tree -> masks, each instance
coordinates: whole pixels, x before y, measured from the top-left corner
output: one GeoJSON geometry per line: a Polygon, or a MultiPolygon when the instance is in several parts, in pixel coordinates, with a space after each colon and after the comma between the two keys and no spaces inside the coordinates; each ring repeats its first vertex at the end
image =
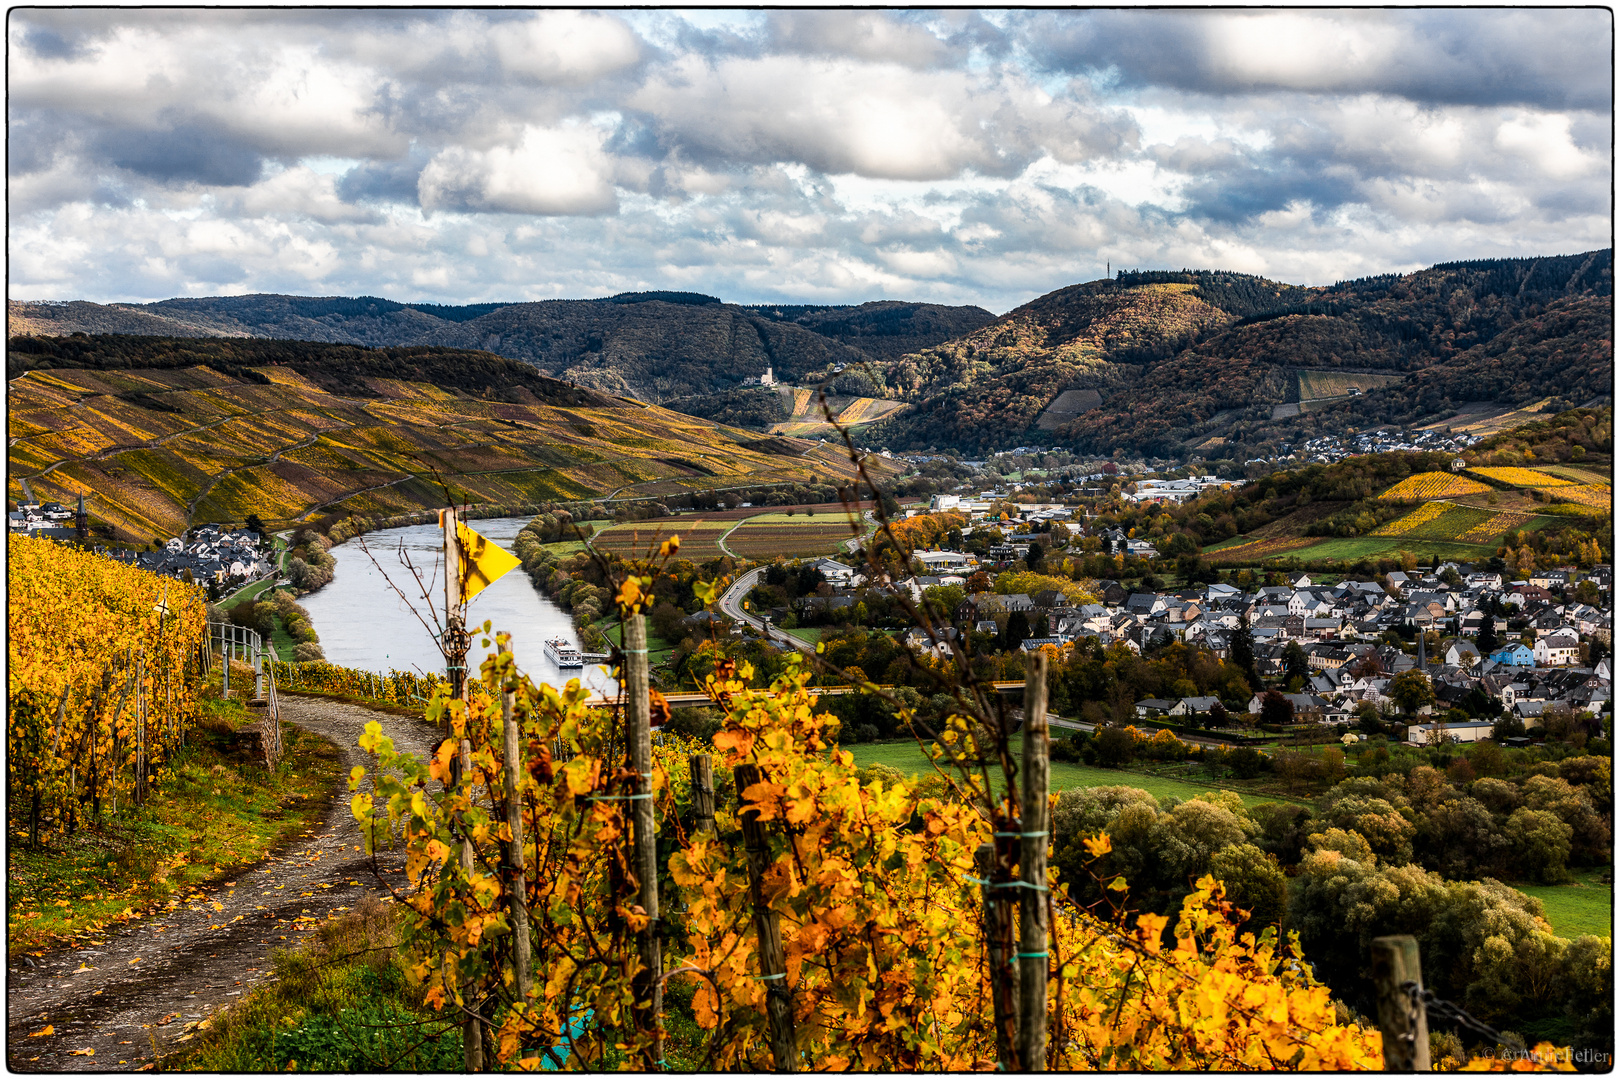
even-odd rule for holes
{"type": "Polygon", "coordinates": [[[1487,615],[1477,635],[1476,643],[1482,659],[1487,659],[1497,650],[1497,637],[1494,624],[1494,618],[1487,615]]]}
{"type": "Polygon", "coordinates": [[[1030,625],[1026,614],[1022,611],[1015,611],[1009,618],[1006,634],[1006,651],[1011,652],[1017,650],[1020,646],[1030,635],[1030,625]]]}
{"type": "Polygon", "coordinates": [[[1514,866],[1517,873],[1545,884],[1555,884],[1568,880],[1566,865],[1570,853],[1573,828],[1561,821],[1552,812],[1521,807],[1509,817],[1504,831],[1514,858],[1514,866]]]}
{"type": "Polygon", "coordinates": [[[254,512],[246,516],[245,528],[249,531],[263,535],[266,531],[266,527],[261,517],[254,512]]]}
{"type": "Polygon", "coordinates": [[[1255,669],[1252,636],[1247,617],[1244,616],[1239,627],[1231,635],[1229,654],[1229,662],[1240,669],[1249,682],[1251,687],[1259,687],[1261,684],[1255,669]]]}
{"type": "Polygon", "coordinates": [[[1406,715],[1411,716],[1424,706],[1433,703],[1435,699],[1433,688],[1426,674],[1414,669],[1396,675],[1391,681],[1389,688],[1389,696],[1406,715]]]}
{"type": "Polygon", "coordinates": [[[1265,726],[1284,726],[1291,725],[1296,717],[1293,703],[1281,693],[1271,690],[1261,696],[1260,722],[1265,726]]]}
{"type": "Polygon", "coordinates": [[[1281,925],[1286,916],[1287,902],[1287,879],[1275,855],[1247,842],[1232,844],[1215,852],[1209,862],[1209,871],[1225,884],[1229,900],[1249,913],[1240,931],[1257,933],[1267,926],[1281,925]]]}
{"type": "Polygon", "coordinates": [[[1110,726],[1099,730],[1089,744],[1094,747],[1098,765],[1109,768],[1117,768],[1130,762],[1135,755],[1135,741],[1130,732],[1123,728],[1110,726]]]}
{"type": "Polygon", "coordinates": [[[1031,571],[1038,572],[1042,569],[1045,553],[1039,542],[1031,541],[1025,558],[1026,564],[1031,571]]]}
{"type": "Polygon", "coordinates": [[[1297,642],[1291,642],[1284,648],[1283,657],[1285,672],[1285,677],[1290,680],[1297,679],[1303,680],[1309,677],[1309,663],[1308,658],[1303,649],[1297,642]]]}

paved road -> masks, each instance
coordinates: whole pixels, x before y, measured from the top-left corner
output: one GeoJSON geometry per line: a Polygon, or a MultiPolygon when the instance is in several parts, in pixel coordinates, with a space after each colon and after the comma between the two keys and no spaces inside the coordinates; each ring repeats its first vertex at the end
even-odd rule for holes
{"type": "Polygon", "coordinates": [[[774,644],[786,643],[803,652],[814,653],[815,645],[768,625],[764,621],[745,612],[742,607],[742,601],[758,582],[765,571],[764,566],[750,571],[738,577],[722,596],[719,604],[721,613],[758,631],[774,644]]]}
{"type": "MultiPolygon", "coordinates": [[[[195,1023],[219,1015],[272,973],[271,950],[294,947],[330,916],[353,909],[369,897],[386,897],[362,851],[363,838],[348,805],[347,770],[370,759],[355,745],[367,721],[377,720],[399,749],[426,756],[438,744],[437,730],[423,722],[324,699],[282,695],[282,718],[331,739],[340,749],[342,765],[330,808],[319,827],[222,883],[214,883],[171,910],[112,931],[92,947],[52,952],[39,959],[12,955],[7,964],[7,1064],[13,1072],[132,1071],[151,1060],[154,1047],[167,1053],[195,1023]],[[29,1037],[49,1024],[54,1030],[51,1036],[29,1037]],[[93,1048],[94,1055],[69,1053],[93,1048]]],[[[386,881],[397,889],[404,888],[403,859],[396,851],[378,857],[386,881]]]]}

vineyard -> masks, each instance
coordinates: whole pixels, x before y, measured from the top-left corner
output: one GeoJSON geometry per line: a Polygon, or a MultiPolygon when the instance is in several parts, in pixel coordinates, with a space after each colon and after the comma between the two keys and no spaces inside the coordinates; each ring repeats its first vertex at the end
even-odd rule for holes
{"type": "Polygon", "coordinates": [[[1410,513],[1373,531],[1370,535],[1380,537],[1406,537],[1431,540],[1460,540],[1462,536],[1475,533],[1499,515],[1489,510],[1457,505],[1443,501],[1427,503],[1410,513]]]}
{"type": "Polygon", "coordinates": [[[1468,471],[1492,480],[1515,487],[1538,488],[1556,487],[1573,484],[1573,480],[1538,470],[1513,466],[1485,467],[1474,467],[1468,471]]]}
{"type": "Polygon", "coordinates": [[[1272,537],[1231,545],[1207,552],[1206,556],[1212,564],[1230,564],[1256,562],[1316,543],[1316,537],[1272,537]]]}
{"type": "Polygon", "coordinates": [[[1548,490],[1545,493],[1552,497],[1608,512],[1612,507],[1612,489],[1595,485],[1574,485],[1548,490]]]}
{"type": "MultiPolygon", "coordinates": [[[[815,714],[804,670],[791,670],[766,690],[748,689],[745,667],[711,676],[706,687],[726,719],[713,741],[713,774],[737,779],[734,796],[701,808],[690,755],[707,749],[667,735],[653,747],[645,790],[652,809],[637,809],[636,774],[623,768],[621,727],[613,713],[586,708],[586,691],[560,692],[519,676],[506,652],[486,661],[465,702],[435,696],[426,713],[462,735],[461,768],[452,779],[453,741],[429,762],[400,756],[374,723],[360,742],[376,764],[351,778],[352,809],[373,846],[401,837],[413,890],[403,908],[411,978],[425,986],[428,1005],[476,1029],[472,1002],[492,1029],[483,1043],[494,1062],[516,1068],[525,1054],[568,1056],[568,1067],[759,1071],[765,1062],[814,1071],[984,1071],[999,1061],[974,853],[992,829],[969,801],[917,796],[904,782],[860,784],[851,755],[828,744],[830,716],[815,714]],[[643,911],[631,820],[650,812],[669,855],[653,909],[643,911]],[[680,1064],[669,1059],[659,991],[648,992],[648,966],[689,996],[696,1030],[682,1035],[680,1064]],[[659,910],[669,930],[649,961],[649,910],[659,910]],[[506,947],[514,926],[529,949],[506,947]],[[526,761],[503,747],[531,747],[526,761]],[[505,805],[498,828],[487,809],[505,805]]],[[[1042,1002],[1051,1032],[1041,1065],[1053,1070],[1377,1069],[1383,1061],[1378,1031],[1339,1020],[1327,987],[1317,983],[1293,947],[1268,933],[1242,939],[1220,881],[1200,878],[1174,921],[1151,913],[1110,917],[1053,902],[1042,1002]]],[[[1107,835],[1085,841],[1093,861],[1111,850],[1107,835]]]]}
{"type": "Polygon", "coordinates": [[[26,827],[36,842],[44,835],[75,827],[88,803],[94,815],[145,802],[154,785],[161,785],[173,755],[183,745],[198,716],[197,701],[207,623],[203,590],[43,538],[13,537],[8,540],[8,704],[7,727],[8,825],[26,827]]]}
{"type": "Polygon", "coordinates": [[[841,545],[855,534],[842,515],[811,519],[772,514],[748,520],[727,537],[727,546],[744,558],[767,560],[779,555],[789,558],[796,558],[831,554],[841,549],[841,545]]]}
{"type": "Polygon", "coordinates": [[[1378,498],[1394,501],[1414,501],[1456,497],[1490,492],[1491,488],[1476,481],[1444,472],[1433,471],[1416,474],[1400,481],[1382,492],[1378,498]]]}
{"type": "Polygon", "coordinates": [[[325,661],[290,662],[277,660],[273,665],[277,688],[287,692],[309,692],[339,695],[401,706],[416,707],[430,698],[437,684],[437,678],[397,669],[381,674],[342,667],[325,661]]]}
{"type": "Polygon", "coordinates": [[[663,540],[671,536],[680,537],[680,557],[700,562],[723,557],[727,554],[719,545],[719,540],[735,525],[734,521],[703,516],[684,516],[676,518],[665,518],[613,526],[603,530],[590,540],[590,545],[599,550],[616,554],[624,558],[643,558],[657,549],[663,540]]]}
{"type": "Polygon", "coordinates": [[[1515,512],[1503,512],[1496,514],[1468,531],[1457,536],[1457,540],[1464,543],[1484,544],[1507,531],[1522,528],[1533,519],[1533,515],[1515,512]]]}

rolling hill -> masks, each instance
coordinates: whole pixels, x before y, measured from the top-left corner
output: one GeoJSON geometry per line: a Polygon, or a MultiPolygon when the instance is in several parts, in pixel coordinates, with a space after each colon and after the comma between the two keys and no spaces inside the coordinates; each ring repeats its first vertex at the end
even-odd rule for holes
{"type": "Polygon", "coordinates": [[[977,452],[1024,443],[1060,443],[1098,454],[1121,449],[1164,456],[1240,457],[1331,430],[1436,421],[1470,402],[1489,402],[1506,410],[1534,403],[1549,413],[1605,397],[1612,384],[1613,251],[1568,256],[1442,264],[1410,275],[1386,275],[1320,288],[1293,287],[1242,275],[1201,272],[1122,273],[1114,280],[1074,285],[1039,298],[963,337],[900,359],[884,370],[888,392],[915,405],[869,431],[869,439],[905,450],[944,445],[977,452]]]}
{"type": "Polygon", "coordinates": [[[532,364],[544,374],[644,401],[663,404],[679,398],[725,393],[770,367],[783,382],[829,375],[838,364],[854,370],[964,334],[992,319],[984,309],[886,301],[850,306],[743,307],[697,293],[628,293],[605,299],[455,306],[404,303],[371,297],[300,297],[271,294],[168,300],[148,304],[32,303],[8,301],[10,335],[131,334],[176,337],[254,337],[385,347],[421,345],[480,350],[532,364]]]}
{"type": "Polygon", "coordinates": [[[11,338],[8,354],[8,498],[68,501],[85,491],[92,515],[138,541],[173,535],[194,522],[243,519],[252,512],[277,525],[328,513],[386,514],[444,505],[444,484],[471,503],[513,504],[614,494],[660,496],[739,485],[847,481],[852,469],[836,452],[797,440],[772,439],[542,376],[528,365],[482,352],[426,347],[370,349],[347,345],[236,338],[161,338],[109,336],[11,338]]]}

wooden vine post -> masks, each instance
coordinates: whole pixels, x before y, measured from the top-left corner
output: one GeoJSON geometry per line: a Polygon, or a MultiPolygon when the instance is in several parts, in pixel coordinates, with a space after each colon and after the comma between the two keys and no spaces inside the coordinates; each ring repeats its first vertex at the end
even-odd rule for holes
{"type": "Polygon", "coordinates": [[[1409,934],[1374,938],[1371,949],[1371,976],[1375,985],[1378,1021],[1383,1037],[1384,1068],[1390,1072],[1427,1072],[1431,1069],[1426,1011],[1423,1001],[1414,999],[1402,985],[1409,982],[1422,989],[1422,977],[1419,949],[1415,938],[1409,934]]]}
{"type": "MultiPolygon", "coordinates": [[[[465,628],[464,573],[457,531],[458,514],[453,508],[439,512],[444,537],[445,623],[441,644],[453,698],[464,703],[466,695],[466,661],[470,640],[465,628]]],[[[476,1002],[467,1002],[471,1014],[463,1022],[464,1068],[470,1072],[482,1071],[483,1057],[481,1024],[476,1014],[476,1002]]],[[[470,773],[470,741],[463,736],[449,787],[454,788],[470,773]]],[[[463,872],[470,875],[474,862],[471,840],[464,835],[461,840],[459,855],[463,872]]],[[[449,738],[453,733],[452,712],[446,709],[444,735],[449,738]]]]}
{"type": "MultiPolygon", "coordinates": [[[[512,930],[514,974],[518,1001],[525,1007],[532,989],[531,950],[527,912],[526,867],[521,802],[518,790],[518,779],[523,768],[519,745],[519,732],[515,714],[515,692],[503,685],[501,700],[502,705],[505,809],[510,837],[507,849],[509,916],[512,930]]],[[[503,651],[511,655],[509,638],[503,651]]]]}
{"type": "Polygon", "coordinates": [[[1023,802],[1021,836],[1021,926],[1019,958],[1020,980],[1020,1027],[1019,1058],[1026,1071],[1045,1071],[1047,1052],[1047,986],[1049,963],[1047,856],[1049,826],[1048,801],[1050,774],[1046,673],[1047,657],[1038,651],[1027,657],[1020,785],[1023,802]]]}
{"type": "Polygon", "coordinates": [[[639,900],[648,922],[638,935],[642,973],[635,992],[638,1004],[645,1001],[643,1030],[651,1030],[653,1037],[647,1060],[648,1071],[662,1067],[664,1058],[662,1016],[663,985],[657,878],[657,862],[650,711],[649,676],[645,621],[641,613],[632,613],[624,620],[622,637],[626,671],[626,738],[632,770],[636,773],[632,815],[635,871],[639,886],[639,900]]]}
{"type": "Polygon", "coordinates": [[[987,960],[996,1038],[998,1068],[1003,1072],[1021,1071],[1019,1064],[1019,984],[1013,973],[1014,939],[1011,907],[1002,894],[1010,890],[996,888],[996,852],[994,843],[985,842],[976,850],[976,865],[980,875],[987,960]]]}
{"type": "Polygon", "coordinates": [[[715,795],[712,758],[709,754],[695,754],[690,757],[691,789],[694,811],[694,833],[715,831],[715,795]]]}
{"type": "Polygon", "coordinates": [[[760,978],[766,982],[767,1006],[773,1062],[777,1072],[796,1072],[797,1061],[791,989],[787,985],[785,955],[777,913],[771,910],[763,894],[763,877],[769,865],[770,857],[765,828],[756,811],[748,806],[744,792],[762,779],[758,765],[745,763],[734,766],[734,775],[741,812],[739,816],[744,836],[755,928],[759,939],[760,978]]]}

